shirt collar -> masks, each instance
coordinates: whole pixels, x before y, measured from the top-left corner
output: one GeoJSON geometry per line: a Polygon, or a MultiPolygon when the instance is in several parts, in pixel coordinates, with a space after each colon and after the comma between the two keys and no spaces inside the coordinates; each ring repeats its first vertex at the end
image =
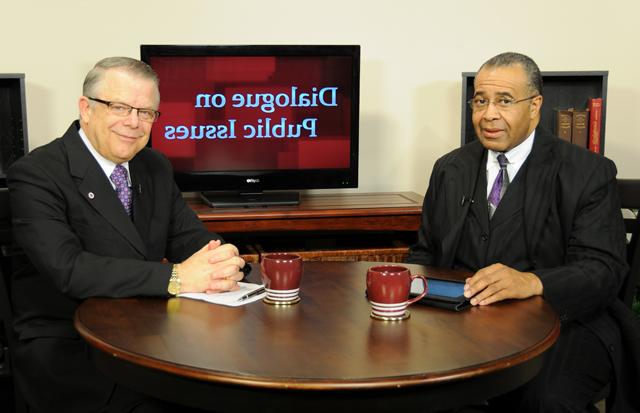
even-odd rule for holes
{"type": "MultiPolygon", "coordinates": [[[[530,135],[525,140],[515,147],[504,153],[508,160],[509,167],[513,169],[513,174],[510,173],[510,176],[514,176],[523,164],[531,152],[535,136],[535,128],[530,135]]],[[[502,152],[497,152],[492,150],[488,150],[489,154],[489,158],[488,161],[498,164],[497,155],[502,152]]]]}
{"type": "MultiPolygon", "coordinates": [[[[81,126],[78,132],[83,142],[97,162],[107,177],[108,179],[117,165],[114,162],[106,158],[100,154],[89,140],[81,126]]],[[[128,162],[120,164],[125,167],[127,171],[127,178],[130,186],[131,185],[131,181],[128,162]]],[[[115,184],[109,180],[115,188],[115,184]]]]}

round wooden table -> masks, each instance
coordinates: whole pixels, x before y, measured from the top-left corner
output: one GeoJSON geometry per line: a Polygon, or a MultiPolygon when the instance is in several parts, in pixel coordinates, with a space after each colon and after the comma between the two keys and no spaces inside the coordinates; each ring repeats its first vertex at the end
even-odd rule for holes
{"type": "MultiPolygon", "coordinates": [[[[323,411],[352,409],[374,411],[417,407],[422,412],[439,410],[483,400],[508,391],[528,381],[539,371],[544,353],[557,339],[561,327],[556,314],[542,298],[506,302],[454,312],[416,304],[410,307],[411,318],[400,322],[377,321],[370,317],[370,306],[365,297],[365,273],[371,262],[305,262],[300,304],[289,307],[275,307],[259,301],[240,307],[227,307],[181,298],[166,299],[144,298],[118,299],[93,298],[85,301],[76,312],[75,327],[90,345],[92,359],[102,371],[120,383],[152,396],[191,406],[220,411],[323,411]]],[[[462,280],[467,274],[428,268],[426,273],[462,280]]],[[[424,273],[425,267],[408,265],[414,273],[424,273]]],[[[260,271],[255,267],[251,277],[260,271]]]]}

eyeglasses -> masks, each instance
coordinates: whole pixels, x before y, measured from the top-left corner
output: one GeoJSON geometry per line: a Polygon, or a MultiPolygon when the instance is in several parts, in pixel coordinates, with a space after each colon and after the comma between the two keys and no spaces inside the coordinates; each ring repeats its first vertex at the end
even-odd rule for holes
{"type": "Polygon", "coordinates": [[[126,117],[135,109],[140,120],[151,123],[156,121],[160,115],[160,112],[155,110],[150,109],[138,108],[122,103],[118,102],[113,102],[87,96],[88,99],[96,102],[101,103],[107,106],[110,113],[120,117],[126,117]]]}
{"type": "Polygon", "coordinates": [[[533,99],[540,95],[534,95],[523,99],[517,100],[506,96],[500,97],[495,101],[491,101],[490,100],[480,96],[477,96],[471,99],[467,102],[473,111],[481,111],[486,109],[492,102],[498,110],[508,110],[512,108],[515,104],[525,101],[533,99]]]}

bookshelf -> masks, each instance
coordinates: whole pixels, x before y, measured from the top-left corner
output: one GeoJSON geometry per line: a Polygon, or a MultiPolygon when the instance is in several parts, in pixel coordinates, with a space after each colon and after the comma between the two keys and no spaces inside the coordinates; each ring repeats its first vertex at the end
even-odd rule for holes
{"type": "Polygon", "coordinates": [[[7,170],[12,163],[27,152],[27,134],[25,88],[25,81],[24,74],[0,74],[0,187],[6,187],[6,174],[7,170]]]}
{"type": "MultiPolygon", "coordinates": [[[[555,130],[556,115],[553,110],[570,108],[581,109],[587,108],[587,99],[599,97],[603,99],[602,113],[600,153],[604,154],[605,141],[606,107],[608,71],[545,71],[541,72],[543,79],[543,92],[544,100],[542,108],[540,125],[552,132],[555,130]]],[[[469,143],[476,138],[471,119],[471,110],[467,104],[468,100],[472,98],[474,91],[473,83],[477,72],[462,72],[461,132],[461,144],[469,143]]]]}

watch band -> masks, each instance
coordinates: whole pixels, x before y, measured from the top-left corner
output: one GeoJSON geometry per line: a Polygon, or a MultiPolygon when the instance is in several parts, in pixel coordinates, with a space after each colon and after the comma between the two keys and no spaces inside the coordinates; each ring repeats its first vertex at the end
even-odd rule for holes
{"type": "Polygon", "coordinates": [[[171,275],[167,289],[168,293],[173,296],[180,294],[181,283],[178,271],[178,264],[174,264],[171,271],[171,275]]]}

